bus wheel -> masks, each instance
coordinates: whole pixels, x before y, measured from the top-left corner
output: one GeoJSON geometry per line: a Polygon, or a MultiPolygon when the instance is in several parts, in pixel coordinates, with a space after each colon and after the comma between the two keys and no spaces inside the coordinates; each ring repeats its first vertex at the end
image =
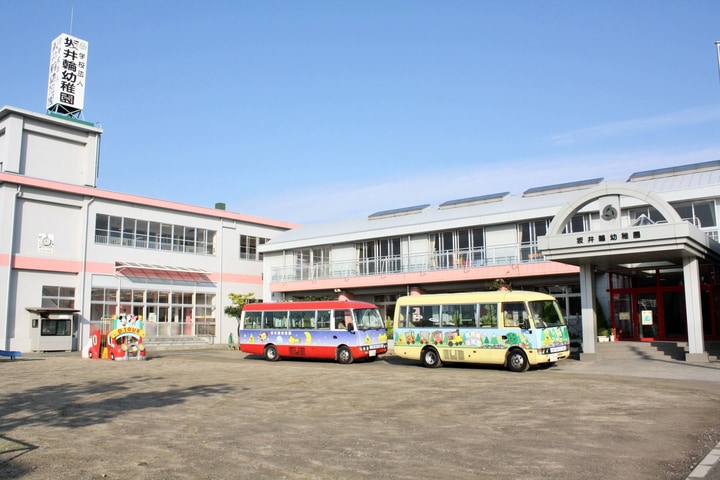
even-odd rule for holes
{"type": "Polygon", "coordinates": [[[507,360],[507,367],[510,371],[517,372],[523,372],[527,371],[529,367],[529,363],[527,357],[523,351],[518,349],[516,349],[511,351],[508,355],[507,360]]]}
{"type": "Polygon", "coordinates": [[[345,346],[338,347],[337,355],[337,359],[339,363],[344,364],[351,364],[353,361],[353,357],[351,352],[349,348],[345,346]]]}
{"type": "Polygon", "coordinates": [[[280,359],[277,349],[274,345],[267,345],[265,349],[264,348],[263,357],[268,361],[276,361],[280,359]]]}
{"type": "Polygon", "coordinates": [[[432,348],[427,348],[422,352],[422,356],[421,358],[423,366],[429,368],[436,368],[440,366],[442,362],[441,363],[440,357],[436,349],[432,348]]]}

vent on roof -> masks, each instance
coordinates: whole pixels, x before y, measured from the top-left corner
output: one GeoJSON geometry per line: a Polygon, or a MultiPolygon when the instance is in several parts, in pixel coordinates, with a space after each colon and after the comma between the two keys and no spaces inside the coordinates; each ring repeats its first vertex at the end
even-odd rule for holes
{"type": "Polygon", "coordinates": [[[439,208],[446,208],[462,206],[467,206],[488,203],[500,201],[511,192],[503,192],[499,193],[478,196],[448,201],[447,201],[439,205],[439,208]]]}
{"type": "Polygon", "coordinates": [[[368,216],[369,220],[405,215],[418,213],[431,205],[429,204],[408,207],[389,210],[381,211],[372,214],[368,216]]]}
{"type": "Polygon", "coordinates": [[[630,182],[678,175],[682,174],[702,172],[702,171],[717,170],[720,166],[720,160],[719,160],[705,162],[692,164],[681,166],[657,169],[638,172],[631,174],[627,181],[630,182]]]}
{"type": "Polygon", "coordinates": [[[533,188],[527,190],[523,192],[523,196],[526,197],[554,193],[558,193],[568,191],[578,190],[578,189],[596,185],[603,181],[603,178],[596,178],[594,179],[565,183],[533,188]]]}

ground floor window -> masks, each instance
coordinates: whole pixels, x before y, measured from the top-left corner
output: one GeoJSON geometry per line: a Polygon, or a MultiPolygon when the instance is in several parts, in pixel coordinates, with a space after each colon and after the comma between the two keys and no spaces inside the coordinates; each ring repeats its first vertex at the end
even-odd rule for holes
{"type": "Polygon", "coordinates": [[[166,336],[180,336],[215,335],[216,294],[180,291],[145,289],[122,289],[97,287],[92,289],[91,298],[91,321],[98,321],[105,318],[116,318],[123,315],[132,315],[142,321],[143,328],[149,337],[166,336]]]}

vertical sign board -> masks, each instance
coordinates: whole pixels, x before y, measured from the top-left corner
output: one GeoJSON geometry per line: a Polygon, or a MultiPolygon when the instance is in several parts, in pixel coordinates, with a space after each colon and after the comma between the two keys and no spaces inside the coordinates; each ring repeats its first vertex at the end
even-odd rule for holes
{"type": "Polygon", "coordinates": [[[70,114],[79,112],[83,109],[87,62],[88,42],[67,34],[62,34],[52,41],[46,109],[51,110],[56,110],[60,113],[70,114]]]}

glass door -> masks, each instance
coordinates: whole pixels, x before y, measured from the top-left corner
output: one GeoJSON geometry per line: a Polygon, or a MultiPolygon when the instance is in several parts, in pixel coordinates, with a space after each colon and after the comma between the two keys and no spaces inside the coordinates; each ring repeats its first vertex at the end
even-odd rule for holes
{"type": "Polygon", "coordinates": [[[638,323],[637,328],[640,335],[641,339],[655,339],[658,335],[658,321],[657,296],[655,292],[650,292],[646,293],[637,293],[637,313],[638,323]]]}
{"type": "Polygon", "coordinates": [[[632,300],[631,294],[627,293],[612,293],[613,315],[614,322],[611,322],[611,328],[613,325],[616,329],[616,334],[617,338],[630,339],[636,337],[636,328],[633,321],[632,300]]]}

